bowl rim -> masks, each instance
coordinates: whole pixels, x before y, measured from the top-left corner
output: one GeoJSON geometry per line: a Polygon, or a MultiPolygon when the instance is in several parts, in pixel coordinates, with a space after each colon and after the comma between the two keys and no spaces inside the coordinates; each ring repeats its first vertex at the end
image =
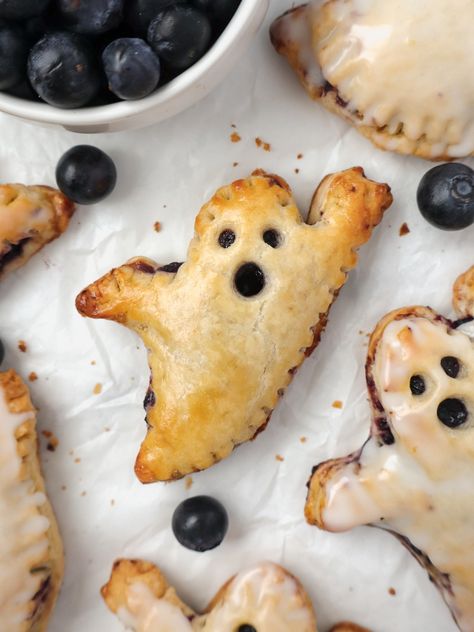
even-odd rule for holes
{"type": "Polygon", "coordinates": [[[251,19],[263,0],[241,0],[238,9],[225,29],[213,45],[200,60],[182,73],[147,97],[138,100],[122,101],[116,103],[90,107],[67,109],[57,108],[45,103],[37,103],[0,92],[0,111],[9,114],[43,123],[70,126],[76,126],[92,124],[109,124],[130,117],[134,117],[147,111],[164,105],[186,91],[203,77],[233,45],[240,36],[242,31],[251,19]]]}

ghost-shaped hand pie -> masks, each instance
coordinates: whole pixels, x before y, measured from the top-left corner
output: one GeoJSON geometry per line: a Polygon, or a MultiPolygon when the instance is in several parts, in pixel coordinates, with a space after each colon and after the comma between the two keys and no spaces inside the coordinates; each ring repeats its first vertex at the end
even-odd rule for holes
{"type": "Polygon", "coordinates": [[[474,71],[474,51],[471,34],[471,25],[474,19],[474,3],[463,2],[463,9],[453,13],[451,0],[398,0],[394,3],[381,0],[310,0],[307,4],[294,8],[276,20],[271,27],[271,37],[276,50],[287,58],[311,97],[319,101],[329,110],[345,118],[361,133],[381,148],[406,154],[413,154],[434,160],[450,159],[474,154],[474,85],[471,79],[474,71]]]}
{"type": "Polygon", "coordinates": [[[63,551],[57,524],[50,504],[45,494],[45,489],[38,458],[35,412],[29,397],[28,390],[17,374],[10,370],[0,373],[0,508],[0,630],[7,632],[41,632],[45,629],[59,591],[63,574],[63,551]]]}
{"type": "Polygon", "coordinates": [[[148,433],[137,458],[135,470],[141,482],[167,481],[204,469],[228,456],[236,446],[251,439],[261,432],[297,368],[318,344],[330,307],[358,259],[354,250],[367,241],[392,199],[388,186],[367,180],[359,167],[326,177],[314,197],[306,223],[302,220],[286,183],[280,178],[260,172],[220,189],[198,214],[186,263],[161,266],[148,259],[133,259],[86,288],[75,301],[79,312],[86,317],[112,319],[138,332],[148,349],[152,380],[144,403],[147,414],[148,433]]]}
{"type": "Polygon", "coordinates": [[[26,186],[19,184],[0,185],[0,279],[8,273],[22,266],[45,245],[60,236],[67,228],[76,206],[58,190],[45,186],[26,186]]]}
{"type": "MultiPolygon", "coordinates": [[[[263,562],[241,572],[229,580],[219,591],[202,615],[197,614],[182,601],[157,567],[147,561],[122,559],[115,562],[109,581],[102,589],[102,595],[109,609],[118,615],[126,627],[136,632],[317,632],[316,618],[310,599],[300,582],[284,568],[271,562],[263,562]]],[[[330,632],[369,632],[363,628],[350,623],[341,623],[334,627],[330,632]]]]}
{"type": "Polygon", "coordinates": [[[474,507],[472,485],[474,478],[474,338],[468,322],[474,318],[472,273],[461,276],[455,284],[454,305],[463,320],[452,322],[426,307],[412,307],[391,312],[378,324],[370,340],[366,371],[373,418],[370,438],[357,453],[320,464],[312,472],[306,506],[306,515],[309,522],[329,531],[345,531],[358,525],[369,524],[388,530],[401,540],[424,567],[441,592],[462,632],[474,632],[474,507]]]}

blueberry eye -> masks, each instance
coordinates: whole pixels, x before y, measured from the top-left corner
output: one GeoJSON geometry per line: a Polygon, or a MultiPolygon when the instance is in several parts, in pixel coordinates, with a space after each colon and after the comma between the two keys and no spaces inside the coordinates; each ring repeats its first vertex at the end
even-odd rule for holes
{"type": "Polygon", "coordinates": [[[421,395],[425,392],[426,388],[425,382],[422,376],[418,375],[413,375],[410,380],[410,387],[411,393],[415,396],[421,395]]]}
{"type": "Polygon", "coordinates": [[[460,399],[454,398],[449,398],[442,401],[439,405],[437,411],[437,416],[442,423],[450,428],[456,428],[465,423],[468,417],[468,412],[466,406],[460,399]]]}
{"type": "Polygon", "coordinates": [[[239,626],[236,632],[257,632],[256,628],[253,626],[248,624],[244,624],[239,626]]]}
{"type": "Polygon", "coordinates": [[[442,358],[441,365],[444,371],[449,377],[453,378],[457,378],[460,370],[460,363],[458,359],[452,356],[447,356],[442,358]]]}
{"type": "Polygon", "coordinates": [[[273,229],[268,229],[263,234],[263,239],[265,243],[273,248],[278,248],[281,242],[281,238],[279,232],[273,229]]]}
{"type": "Polygon", "coordinates": [[[237,271],[235,275],[235,287],[240,294],[245,297],[251,297],[260,293],[263,289],[265,285],[265,277],[263,272],[259,266],[254,263],[245,263],[237,271]]]}
{"type": "Polygon", "coordinates": [[[222,231],[218,239],[219,245],[223,248],[228,248],[235,242],[236,236],[234,232],[231,230],[227,229],[223,231],[222,231]]]}

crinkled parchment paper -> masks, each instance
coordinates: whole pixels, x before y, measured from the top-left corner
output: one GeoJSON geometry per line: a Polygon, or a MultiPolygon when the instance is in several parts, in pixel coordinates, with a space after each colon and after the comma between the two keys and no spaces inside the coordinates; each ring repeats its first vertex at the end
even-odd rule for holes
{"type": "Polygon", "coordinates": [[[310,101],[285,63],[272,49],[267,32],[271,20],[288,7],[289,0],[273,0],[267,20],[251,49],[216,91],[185,113],[148,129],[86,138],[58,129],[44,129],[1,115],[0,180],[54,185],[54,168],[61,154],[74,144],[90,142],[109,152],[117,163],[119,177],[116,192],[101,204],[79,209],[67,234],[46,248],[25,267],[2,282],[0,293],[0,334],[8,348],[6,363],[26,377],[34,370],[39,378],[30,386],[39,414],[39,430],[53,431],[60,441],[55,452],[47,451],[44,436],[41,450],[49,491],[59,519],[66,550],[66,577],[51,627],[51,632],[112,632],[123,629],[103,604],[98,592],[117,556],[143,556],[161,565],[182,596],[196,608],[203,607],[221,584],[242,566],[264,558],[280,562],[300,577],[313,599],[322,631],[344,617],[381,632],[450,632],[456,629],[442,600],[419,565],[391,535],[362,527],[348,534],[330,535],[305,524],[303,512],[307,480],[313,464],[359,447],[368,434],[369,415],[363,371],[368,333],[388,310],[410,304],[427,304],[447,315],[451,314],[451,286],[456,276],[474,262],[473,229],[448,234],[429,226],[418,213],[415,200],[416,186],[430,163],[377,151],[346,124],[310,101]],[[113,323],[82,319],[75,310],[74,297],[86,284],[134,255],[145,255],[164,263],[183,259],[192,233],[195,214],[216,188],[261,167],[287,178],[303,211],[308,205],[313,191],[325,173],[361,164],[370,178],[391,183],[396,202],[361,255],[360,262],[334,306],[321,345],[298,374],[279,405],[266,431],[220,464],[193,477],[190,490],[184,481],[142,487],[133,474],[133,462],[145,429],[142,403],[149,380],[144,348],[136,335],[113,323]],[[172,511],[188,495],[208,493],[222,500],[230,514],[231,529],[222,546],[202,555],[182,548],[174,538],[170,526],[172,511]],[[271,152],[256,146],[256,137],[271,144],[271,152]],[[401,223],[408,223],[410,234],[399,237],[401,223]],[[20,338],[28,343],[25,354],[16,348],[20,338]],[[233,144],[229,136],[236,130],[242,141],[233,144]],[[344,402],[341,410],[331,406],[335,399],[344,402]],[[161,233],[153,230],[156,221],[162,224],[161,233]]]}

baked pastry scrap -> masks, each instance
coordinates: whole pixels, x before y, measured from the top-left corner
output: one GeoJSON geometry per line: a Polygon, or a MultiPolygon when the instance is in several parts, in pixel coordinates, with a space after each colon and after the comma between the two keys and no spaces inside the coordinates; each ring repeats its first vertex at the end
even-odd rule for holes
{"type": "Polygon", "coordinates": [[[306,223],[302,220],[286,183],[281,178],[260,172],[220,189],[198,214],[186,263],[162,266],[148,259],[136,258],[91,284],[76,299],[77,310],[84,316],[114,320],[138,332],[148,349],[152,380],[144,403],[147,414],[148,433],[141,447],[135,468],[138,478],[145,483],[175,479],[206,468],[228,456],[236,446],[251,439],[263,430],[296,369],[318,344],[331,305],[358,259],[354,251],[367,240],[392,200],[389,186],[368,181],[359,167],[326,177],[315,194],[306,223]]]}
{"type": "Polygon", "coordinates": [[[0,278],[23,265],[46,244],[60,236],[67,228],[75,209],[74,204],[58,190],[45,186],[26,186],[19,184],[0,185],[0,278]]]}
{"type": "Polygon", "coordinates": [[[0,372],[0,529],[2,536],[0,558],[0,576],[2,583],[0,594],[0,629],[10,632],[40,632],[46,630],[48,619],[55,604],[63,577],[63,549],[56,521],[46,494],[38,457],[35,413],[26,387],[15,371],[0,372]]]}
{"type": "Polygon", "coordinates": [[[474,18],[474,4],[468,0],[462,0],[454,13],[451,0],[420,1],[402,0],[395,3],[382,0],[316,0],[289,11],[274,22],[271,28],[271,37],[276,50],[286,57],[312,98],[319,100],[328,109],[342,116],[380,148],[435,160],[471,155],[474,151],[474,88],[471,78],[474,72],[474,53],[470,26],[474,18]]]}
{"type": "MultiPolygon", "coordinates": [[[[284,568],[271,562],[263,562],[237,574],[222,587],[202,615],[197,614],[182,601],[157,567],[147,561],[122,559],[115,561],[109,582],[101,589],[103,598],[111,611],[117,614],[127,628],[140,632],[317,632],[315,614],[310,600],[300,582],[284,568]]],[[[363,628],[350,623],[343,623],[334,627],[331,632],[369,632],[363,628]]]]}
{"type": "Polygon", "coordinates": [[[366,368],[367,381],[372,411],[371,436],[360,450],[346,457],[330,460],[317,466],[311,476],[305,512],[309,522],[329,531],[345,531],[357,525],[370,524],[391,531],[407,547],[424,567],[441,592],[461,630],[470,632],[474,631],[474,502],[471,482],[474,476],[474,330],[468,328],[474,317],[474,268],[455,283],[454,305],[462,319],[454,323],[425,307],[411,307],[391,312],[379,323],[371,337],[366,368]]]}

